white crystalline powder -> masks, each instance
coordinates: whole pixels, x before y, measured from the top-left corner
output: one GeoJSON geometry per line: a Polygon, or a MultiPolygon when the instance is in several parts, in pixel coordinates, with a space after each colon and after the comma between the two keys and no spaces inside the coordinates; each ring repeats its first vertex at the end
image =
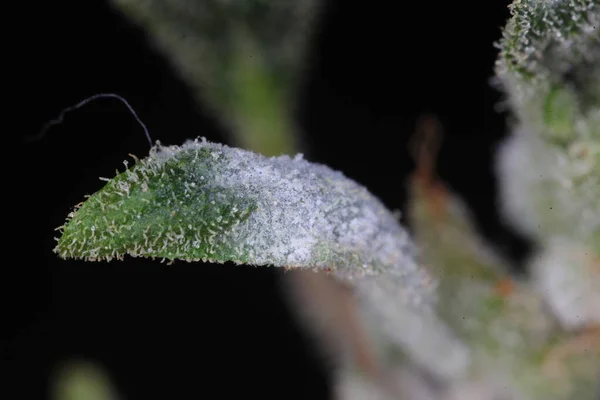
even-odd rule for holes
{"type": "MultiPolygon", "coordinates": [[[[196,140],[186,142],[182,147],[161,147],[152,156],[157,166],[184,152],[195,152],[208,149],[216,163],[209,168],[198,168],[208,183],[203,187],[232,190],[240,199],[252,200],[257,206],[246,220],[214,239],[232,243],[248,256],[249,264],[264,265],[331,268],[336,275],[346,280],[354,280],[363,276],[378,275],[383,272],[400,278],[412,296],[410,302],[421,305],[428,302],[435,286],[426,272],[416,264],[414,247],[407,233],[379,200],[358,184],[326,166],[307,162],[300,156],[293,157],[285,156],[267,158],[252,152],[209,142],[196,140]]],[[[199,183],[203,181],[201,175],[185,178],[199,183]]]]}

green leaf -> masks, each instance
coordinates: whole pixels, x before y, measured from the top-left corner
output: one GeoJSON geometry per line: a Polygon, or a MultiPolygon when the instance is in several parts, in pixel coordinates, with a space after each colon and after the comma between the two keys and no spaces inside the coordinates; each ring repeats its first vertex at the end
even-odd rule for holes
{"type": "Polygon", "coordinates": [[[378,274],[385,271],[401,275],[416,284],[424,274],[413,261],[413,247],[406,232],[382,203],[361,186],[343,175],[324,166],[307,162],[299,155],[293,158],[286,156],[268,158],[249,151],[196,140],[177,146],[153,148],[149,156],[109,181],[106,186],[83,202],[69,217],[55,250],[61,257],[94,260],[121,258],[125,255],[187,260],[233,261],[237,263],[297,267],[326,267],[346,277],[378,274]]]}
{"type": "Polygon", "coordinates": [[[222,262],[231,259],[246,261],[247,255],[235,249],[230,243],[213,240],[215,236],[230,231],[233,226],[245,220],[257,205],[251,198],[240,196],[229,188],[212,186],[208,183],[218,163],[217,156],[205,148],[194,152],[181,152],[178,157],[167,157],[168,150],[155,151],[152,156],[111,180],[105,187],[82,204],[80,209],[70,215],[71,219],[65,228],[55,250],[63,257],[83,258],[90,260],[120,258],[124,255],[190,259],[216,259],[222,262]]]}

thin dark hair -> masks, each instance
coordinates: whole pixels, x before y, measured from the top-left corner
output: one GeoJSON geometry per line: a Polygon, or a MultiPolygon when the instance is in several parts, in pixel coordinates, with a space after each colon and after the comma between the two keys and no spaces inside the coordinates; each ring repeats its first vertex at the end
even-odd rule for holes
{"type": "Polygon", "coordinates": [[[145,135],[150,147],[154,146],[153,145],[152,139],[146,126],[126,99],[119,95],[114,93],[99,93],[88,97],[73,105],[63,109],[57,117],[47,122],[37,135],[28,138],[29,141],[33,141],[38,140],[45,136],[50,129],[54,126],[63,123],[65,115],[69,112],[73,111],[85,105],[94,100],[101,98],[114,98],[122,102],[128,109],[143,129],[145,135]]]}

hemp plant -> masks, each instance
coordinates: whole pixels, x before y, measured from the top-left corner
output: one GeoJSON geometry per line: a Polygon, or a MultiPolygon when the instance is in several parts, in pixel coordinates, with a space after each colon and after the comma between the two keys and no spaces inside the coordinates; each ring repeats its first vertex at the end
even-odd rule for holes
{"type": "Polygon", "coordinates": [[[411,200],[407,211],[415,232],[411,236],[375,196],[362,186],[326,166],[312,163],[293,153],[297,135],[288,113],[300,59],[286,51],[290,41],[306,37],[308,21],[293,19],[314,13],[315,2],[217,1],[114,1],[115,5],[140,24],[171,58],[184,76],[230,124],[242,149],[196,139],[177,146],[154,145],[149,155],[117,175],[70,212],[54,251],[61,257],[92,261],[144,257],[202,263],[232,261],[239,264],[282,267],[289,271],[289,294],[306,325],[338,362],[338,394],[341,399],[436,399],[595,400],[600,395],[600,121],[600,4],[594,0],[515,0],[498,46],[497,81],[514,113],[513,133],[500,149],[497,163],[502,192],[502,208],[508,221],[538,242],[537,253],[530,259],[531,279],[518,280],[509,274],[509,266],[475,230],[467,206],[435,176],[435,155],[441,129],[432,117],[421,121],[413,152],[418,166],[410,182],[411,200]],[[262,49],[257,64],[241,62],[250,49],[262,49]]]}

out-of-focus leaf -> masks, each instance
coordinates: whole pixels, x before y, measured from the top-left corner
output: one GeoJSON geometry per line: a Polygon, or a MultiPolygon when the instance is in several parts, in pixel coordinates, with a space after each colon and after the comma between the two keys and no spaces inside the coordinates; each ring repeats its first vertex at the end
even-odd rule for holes
{"type": "Polygon", "coordinates": [[[199,99],[216,111],[216,116],[229,128],[238,146],[267,155],[292,154],[297,150],[299,144],[296,135],[293,114],[297,91],[305,62],[310,33],[319,12],[319,3],[315,0],[289,0],[279,1],[257,0],[112,0],[115,7],[141,26],[160,51],[166,54],[188,84],[194,89],[199,99]]]}
{"type": "Polygon", "coordinates": [[[108,375],[101,367],[94,363],[85,361],[80,361],[74,362],[72,361],[58,368],[53,376],[51,398],[53,400],[117,400],[119,399],[108,375]]]}
{"type": "Polygon", "coordinates": [[[557,373],[549,373],[545,365],[553,364],[551,355],[579,339],[562,331],[547,311],[543,298],[529,283],[512,280],[507,271],[508,264],[491,249],[474,227],[466,205],[435,176],[435,150],[439,145],[439,129],[434,120],[425,119],[419,136],[421,143],[417,157],[418,168],[411,182],[410,218],[415,234],[416,243],[421,251],[419,260],[438,278],[438,314],[469,347],[473,359],[469,380],[455,381],[449,392],[450,398],[485,399],[501,396],[518,399],[593,399],[597,388],[596,376],[600,369],[600,343],[587,340],[587,351],[574,351],[568,355],[570,364],[557,373]]]}

